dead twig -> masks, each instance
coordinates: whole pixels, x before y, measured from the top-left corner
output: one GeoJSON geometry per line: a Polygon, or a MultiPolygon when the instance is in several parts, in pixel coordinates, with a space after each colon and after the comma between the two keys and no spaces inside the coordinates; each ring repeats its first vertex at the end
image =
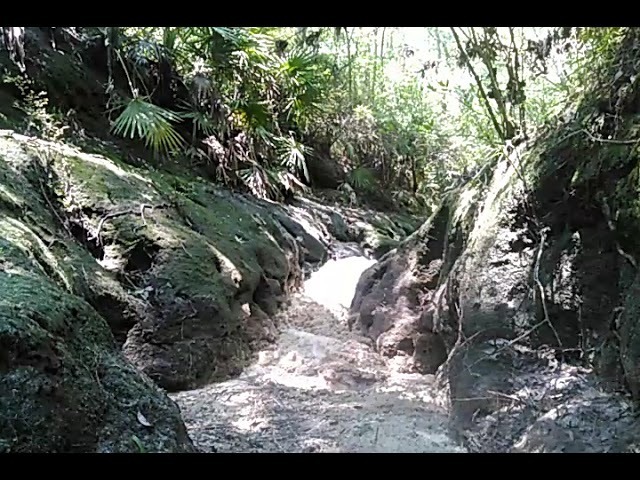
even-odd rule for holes
{"type": "Polygon", "coordinates": [[[57,218],[69,236],[70,238],[74,238],[68,224],[60,215],[48,196],[42,180],[39,181],[42,194],[45,200],[49,207],[57,218]]]}
{"type": "Polygon", "coordinates": [[[531,403],[525,400],[514,395],[511,395],[496,391],[491,390],[487,390],[488,396],[466,397],[456,397],[452,398],[453,401],[462,402],[485,401],[493,401],[499,399],[509,400],[516,403],[519,403],[525,406],[531,406],[531,403]]]}
{"type": "Polygon", "coordinates": [[[521,169],[521,159],[518,151],[518,147],[513,147],[510,142],[503,147],[503,154],[505,158],[509,164],[515,171],[518,176],[522,182],[526,192],[530,191],[527,184],[523,171],[521,169]],[[511,159],[511,154],[514,154],[516,157],[517,163],[511,159]]]}
{"type": "Polygon", "coordinates": [[[547,227],[540,231],[540,245],[534,269],[534,280],[539,290],[544,316],[544,322],[548,323],[556,338],[559,347],[562,348],[562,343],[557,331],[550,320],[548,313],[544,288],[539,278],[539,273],[540,261],[544,247],[544,245],[549,228],[547,227]]]}
{"type": "Polygon", "coordinates": [[[491,390],[487,390],[487,393],[494,395],[498,398],[502,398],[510,400],[514,402],[519,403],[525,406],[531,406],[531,402],[529,402],[522,398],[518,397],[514,395],[510,395],[505,393],[491,390]]]}
{"type": "Polygon", "coordinates": [[[152,210],[157,209],[167,208],[170,206],[167,204],[152,205],[146,204],[141,204],[138,210],[131,208],[116,212],[112,212],[105,215],[101,217],[95,236],[92,238],[96,239],[99,245],[103,245],[101,235],[101,231],[103,227],[105,222],[111,219],[122,216],[126,215],[139,213],[141,215],[143,223],[146,224],[144,216],[144,210],[148,208],[152,210]]]}
{"type": "Polygon", "coordinates": [[[578,131],[586,134],[592,141],[602,143],[616,144],[625,145],[631,145],[639,143],[640,139],[628,140],[620,140],[600,138],[595,136],[585,129],[582,129],[578,131]]]}
{"type": "Polygon", "coordinates": [[[187,255],[188,256],[191,258],[193,258],[193,255],[187,250],[185,246],[184,241],[180,242],[180,244],[181,247],[187,255]]]}
{"type": "Polygon", "coordinates": [[[640,143],[640,139],[626,140],[607,139],[595,136],[586,129],[578,129],[571,132],[556,142],[553,146],[559,145],[567,140],[572,137],[582,133],[587,135],[586,136],[594,142],[611,144],[628,145],[632,145],[640,143]]]}

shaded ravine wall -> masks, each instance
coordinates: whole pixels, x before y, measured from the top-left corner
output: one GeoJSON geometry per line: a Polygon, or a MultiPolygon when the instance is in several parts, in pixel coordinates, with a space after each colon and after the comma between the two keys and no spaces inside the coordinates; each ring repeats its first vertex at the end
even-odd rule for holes
{"type": "MultiPolygon", "coordinates": [[[[640,229],[638,143],[640,127],[640,89],[638,85],[639,31],[630,28],[611,58],[610,68],[588,88],[571,119],[547,129],[496,162],[485,177],[466,184],[444,201],[440,209],[420,230],[363,275],[352,305],[353,321],[376,341],[383,354],[405,356],[411,367],[425,373],[439,373],[456,428],[463,432],[514,403],[527,375],[551,375],[551,365],[592,365],[597,375],[589,386],[630,392],[637,401],[640,391],[640,320],[638,316],[637,235],[640,229]]],[[[625,450],[639,429],[626,415],[617,424],[615,447],[602,440],[601,449],[625,450]]],[[[544,440],[514,436],[497,450],[544,449],[544,440]]],[[[522,407],[531,418],[522,422],[521,433],[534,425],[545,413],[522,407]]],[[[598,421],[613,425],[605,410],[585,401],[598,421]]],[[[560,396],[546,407],[547,413],[570,398],[560,396]]],[[[484,424],[484,437],[494,435],[500,428],[484,424]]],[[[572,401],[587,390],[586,386],[575,389],[572,401]]]]}

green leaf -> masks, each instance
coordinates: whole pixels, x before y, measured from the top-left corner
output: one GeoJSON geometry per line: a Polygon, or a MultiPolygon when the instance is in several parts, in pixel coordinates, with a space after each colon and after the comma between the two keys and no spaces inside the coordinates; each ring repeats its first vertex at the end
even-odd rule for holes
{"type": "Polygon", "coordinates": [[[146,146],[156,152],[168,153],[179,149],[183,146],[184,142],[171,123],[179,122],[181,118],[178,114],[145,101],[143,97],[138,97],[129,101],[125,109],[115,121],[112,129],[115,134],[133,139],[137,137],[144,140],[146,146]]]}
{"type": "Polygon", "coordinates": [[[146,451],[142,442],[136,435],[132,435],[132,440],[138,449],[139,451],[139,453],[146,453],[146,451]]]}

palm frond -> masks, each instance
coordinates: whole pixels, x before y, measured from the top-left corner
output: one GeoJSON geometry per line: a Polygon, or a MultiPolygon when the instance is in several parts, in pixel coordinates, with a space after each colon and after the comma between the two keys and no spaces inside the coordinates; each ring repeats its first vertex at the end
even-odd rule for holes
{"type": "Polygon", "coordinates": [[[215,124],[213,120],[210,116],[205,113],[189,108],[190,106],[183,112],[179,115],[185,119],[190,119],[193,123],[197,131],[198,131],[208,136],[212,135],[215,131],[215,124]]]}
{"type": "Polygon", "coordinates": [[[254,163],[251,168],[243,169],[238,171],[239,178],[252,193],[254,195],[260,198],[276,197],[278,193],[277,187],[274,186],[272,177],[269,171],[254,163]]]}
{"type": "Polygon", "coordinates": [[[255,136],[259,139],[266,145],[270,147],[273,147],[277,137],[273,134],[266,128],[262,126],[254,127],[254,132],[255,136]]]}
{"type": "Polygon", "coordinates": [[[363,167],[358,167],[350,172],[348,176],[350,185],[351,184],[357,189],[365,190],[371,188],[375,182],[375,178],[372,172],[369,168],[363,167]]]}
{"type": "Polygon", "coordinates": [[[281,185],[285,190],[292,191],[300,190],[304,192],[309,190],[307,186],[302,183],[295,175],[290,172],[286,170],[268,170],[269,175],[273,180],[281,185]]]}
{"type": "Polygon", "coordinates": [[[325,58],[305,48],[296,47],[278,59],[279,63],[277,71],[279,79],[283,86],[283,101],[282,110],[286,119],[304,126],[309,118],[318,112],[319,101],[330,80],[330,70],[325,63],[325,58]]]}
{"type": "Polygon", "coordinates": [[[139,138],[144,140],[146,146],[156,152],[168,153],[178,149],[183,145],[184,141],[171,124],[180,121],[180,116],[173,112],[155,105],[147,101],[142,97],[138,97],[129,101],[125,109],[114,122],[112,129],[115,134],[131,138],[139,138]]]}
{"type": "Polygon", "coordinates": [[[175,51],[177,43],[179,38],[180,32],[180,27],[163,27],[162,34],[163,34],[162,43],[165,48],[169,51],[175,51]]]}
{"type": "Polygon", "coordinates": [[[238,106],[239,110],[243,111],[245,115],[250,128],[257,129],[260,127],[266,127],[270,125],[271,117],[268,106],[267,101],[253,101],[249,100],[243,102],[238,106]]]}
{"type": "Polygon", "coordinates": [[[301,143],[296,141],[291,135],[289,138],[283,137],[278,138],[278,143],[277,152],[283,166],[293,173],[302,172],[304,176],[305,180],[309,181],[310,179],[305,156],[308,152],[308,148],[301,143]]]}

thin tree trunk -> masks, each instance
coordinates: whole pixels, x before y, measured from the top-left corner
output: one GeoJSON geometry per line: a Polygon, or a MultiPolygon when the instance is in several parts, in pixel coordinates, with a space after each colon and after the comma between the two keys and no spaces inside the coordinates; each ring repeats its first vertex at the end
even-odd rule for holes
{"type": "MultiPolygon", "coordinates": [[[[354,37],[355,32],[358,27],[353,27],[352,32],[352,37],[355,41],[354,48],[354,53],[352,57],[356,59],[359,58],[359,51],[360,43],[358,40],[358,36],[354,37]]],[[[354,74],[353,81],[353,92],[354,100],[356,100],[358,95],[358,84],[356,76],[354,74]]]]}
{"type": "Polygon", "coordinates": [[[351,37],[349,33],[347,28],[345,28],[346,43],[347,49],[348,74],[348,79],[349,99],[351,103],[353,100],[353,77],[352,66],[351,43],[351,37]]]}
{"type": "Polygon", "coordinates": [[[369,98],[373,99],[375,95],[375,85],[377,73],[377,56],[378,50],[377,46],[378,38],[378,29],[376,26],[373,33],[373,40],[372,51],[369,58],[373,59],[372,66],[372,72],[369,83],[369,98]]]}
{"type": "MultiPolygon", "coordinates": [[[[377,70],[377,59],[378,53],[377,49],[378,37],[378,32],[376,29],[376,39],[374,45],[374,50],[376,53],[373,60],[373,82],[371,86],[371,100],[375,102],[376,96],[377,70]]],[[[380,71],[382,71],[384,64],[384,33],[387,27],[382,27],[382,38],[380,41],[380,71]]]]}
{"type": "MultiPolygon", "coordinates": [[[[503,121],[504,133],[504,140],[512,138],[515,133],[515,128],[509,117],[509,115],[505,99],[499,85],[496,74],[494,70],[493,64],[482,48],[478,48],[478,51],[488,71],[490,80],[492,85],[492,89],[496,103],[503,121]]],[[[480,43],[475,34],[475,32],[472,27],[471,32],[475,44],[479,47],[480,43]]]]}
{"type": "MultiPolygon", "coordinates": [[[[382,31],[380,47],[380,69],[381,75],[384,75],[384,50],[385,32],[387,27],[383,27],[382,31]]],[[[373,99],[375,100],[375,93],[374,91],[373,99]]],[[[374,80],[374,90],[375,88],[375,78],[374,80]]]]}
{"type": "MultiPolygon", "coordinates": [[[[521,90],[520,81],[524,77],[520,75],[520,68],[521,68],[519,56],[519,51],[516,45],[513,27],[509,27],[509,30],[511,42],[511,46],[513,50],[514,56],[514,68],[515,76],[514,80],[517,82],[516,87],[519,95],[521,90]]],[[[526,135],[526,105],[524,101],[521,101],[518,106],[519,116],[519,122],[522,135],[526,135]]]]}
{"type": "Polygon", "coordinates": [[[472,65],[471,62],[466,53],[458,35],[454,27],[450,27],[459,50],[480,91],[480,96],[484,103],[491,121],[501,140],[504,141],[505,137],[503,130],[494,113],[485,90],[482,84],[482,82],[472,65]]]}
{"type": "Polygon", "coordinates": [[[438,60],[442,60],[442,49],[440,33],[439,27],[434,27],[435,31],[436,42],[438,55],[438,60]]]}

